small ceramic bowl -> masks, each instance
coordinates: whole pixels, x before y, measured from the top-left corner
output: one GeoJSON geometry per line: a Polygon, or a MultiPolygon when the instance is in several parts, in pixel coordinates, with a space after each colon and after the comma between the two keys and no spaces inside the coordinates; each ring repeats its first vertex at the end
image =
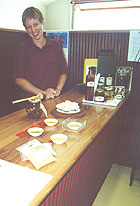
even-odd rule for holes
{"type": "Polygon", "coordinates": [[[62,144],[66,142],[68,138],[66,135],[62,134],[55,134],[50,137],[50,138],[54,143],[58,144],[62,144]]]}
{"type": "Polygon", "coordinates": [[[48,118],[44,120],[45,124],[49,126],[55,126],[58,122],[58,120],[53,118],[48,118]]]}
{"type": "Polygon", "coordinates": [[[31,127],[33,128],[29,128],[27,131],[31,136],[36,137],[41,135],[44,131],[45,130],[39,127],[31,127]]]}

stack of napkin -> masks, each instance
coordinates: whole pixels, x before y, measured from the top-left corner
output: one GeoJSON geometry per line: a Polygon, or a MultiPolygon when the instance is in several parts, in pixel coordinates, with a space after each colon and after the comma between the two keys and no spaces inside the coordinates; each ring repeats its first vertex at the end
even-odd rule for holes
{"type": "Polygon", "coordinates": [[[36,168],[37,169],[41,168],[42,167],[47,164],[52,163],[50,162],[56,161],[55,154],[56,156],[56,152],[53,150],[52,145],[51,143],[41,143],[39,140],[35,139],[33,140],[28,142],[19,147],[15,148],[20,152],[20,155],[21,161],[29,160],[36,168]]]}

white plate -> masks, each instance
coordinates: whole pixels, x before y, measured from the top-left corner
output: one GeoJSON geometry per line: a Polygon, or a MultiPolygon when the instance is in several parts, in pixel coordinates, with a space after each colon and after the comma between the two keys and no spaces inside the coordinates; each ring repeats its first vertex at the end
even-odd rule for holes
{"type": "Polygon", "coordinates": [[[67,101],[57,104],[56,107],[57,109],[65,111],[65,112],[70,111],[78,110],[79,108],[79,107],[78,103],[69,101],[70,100],[65,100],[67,101]]]}
{"type": "Polygon", "coordinates": [[[36,137],[41,135],[44,131],[45,130],[39,127],[31,127],[33,128],[29,128],[27,131],[31,136],[36,137]]]}
{"type": "Polygon", "coordinates": [[[66,142],[68,138],[66,135],[62,134],[55,134],[50,137],[50,138],[54,143],[58,144],[62,144],[66,142]]]}
{"type": "Polygon", "coordinates": [[[79,122],[70,122],[66,125],[72,130],[77,130],[83,125],[79,122]]]}
{"type": "Polygon", "coordinates": [[[55,126],[58,122],[58,120],[53,118],[48,118],[44,120],[45,124],[49,126],[55,126]]]}
{"type": "Polygon", "coordinates": [[[58,112],[66,114],[73,114],[81,112],[80,111],[80,109],[77,110],[65,111],[58,109],[57,110],[58,112]]]}

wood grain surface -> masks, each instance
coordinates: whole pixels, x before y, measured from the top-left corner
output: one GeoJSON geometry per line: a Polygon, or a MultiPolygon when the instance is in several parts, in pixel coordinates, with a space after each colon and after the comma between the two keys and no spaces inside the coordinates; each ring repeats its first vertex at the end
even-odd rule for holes
{"type": "MultiPolygon", "coordinates": [[[[84,115],[80,117],[83,121],[86,120],[87,124],[85,128],[79,132],[70,132],[62,129],[62,122],[65,118],[58,117],[58,123],[55,127],[44,126],[44,133],[40,137],[36,138],[43,143],[49,141],[51,135],[56,133],[63,134],[69,136],[67,142],[61,145],[57,145],[53,143],[53,147],[57,154],[56,157],[57,161],[47,165],[39,169],[39,171],[53,175],[54,177],[40,192],[35,198],[29,205],[38,205],[49,193],[61,179],[72,166],[74,163],[92,142],[95,141],[97,136],[111,120],[116,113],[118,111],[128,98],[129,94],[118,106],[117,108],[112,107],[92,106],[83,105],[82,107],[84,115]]],[[[35,169],[35,167],[28,161],[20,162],[19,154],[15,148],[33,139],[35,139],[28,134],[20,138],[16,136],[17,133],[27,129],[31,126],[36,124],[41,121],[46,117],[42,114],[41,118],[37,120],[29,119],[27,116],[25,109],[24,109],[0,118],[0,158],[20,165],[35,169]]],[[[60,103],[66,100],[77,102],[81,105],[82,99],[85,97],[77,91],[69,91],[65,93],[54,99],[43,101],[48,113],[48,117],[54,117],[51,112],[56,108],[56,104],[60,103]]]]}

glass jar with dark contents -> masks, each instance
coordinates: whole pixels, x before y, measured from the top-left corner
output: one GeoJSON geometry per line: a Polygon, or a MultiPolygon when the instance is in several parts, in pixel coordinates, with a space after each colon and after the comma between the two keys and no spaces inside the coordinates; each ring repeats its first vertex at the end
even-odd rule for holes
{"type": "Polygon", "coordinates": [[[114,87],[112,86],[108,86],[104,88],[104,91],[105,101],[112,100],[114,97],[114,87]]]}
{"type": "Polygon", "coordinates": [[[42,113],[42,111],[40,107],[40,102],[41,100],[36,98],[36,99],[29,100],[26,105],[25,107],[26,109],[27,114],[30,119],[37,119],[41,117],[42,113]]]}

